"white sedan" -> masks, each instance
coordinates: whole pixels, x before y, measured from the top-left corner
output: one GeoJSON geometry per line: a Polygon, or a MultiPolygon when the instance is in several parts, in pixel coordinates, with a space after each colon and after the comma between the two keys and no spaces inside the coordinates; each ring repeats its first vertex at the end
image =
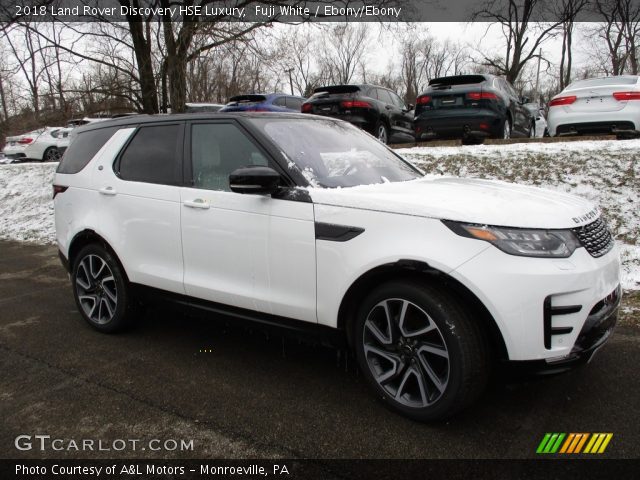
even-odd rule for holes
{"type": "Polygon", "coordinates": [[[578,135],[583,134],[615,134],[620,136],[640,134],[640,77],[632,75],[588,79],[576,81],[571,84],[549,102],[548,127],[550,136],[578,135]]]}
{"type": "Polygon", "coordinates": [[[60,152],[58,146],[58,138],[51,134],[56,132],[61,129],[45,127],[41,129],[36,130],[17,136],[7,137],[5,147],[2,152],[7,158],[13,161],[22,160],[53,161],[58,161],[60,157],[60,152]]]}

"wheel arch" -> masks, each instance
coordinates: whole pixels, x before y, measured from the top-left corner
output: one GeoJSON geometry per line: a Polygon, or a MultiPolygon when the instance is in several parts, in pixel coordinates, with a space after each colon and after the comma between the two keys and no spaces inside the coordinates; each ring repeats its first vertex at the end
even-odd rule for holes
{"type": "Polygon", "coordinates": [[[508,359],[508,351],[502,334],[494,318],[479,298],[461,282],[421,261],[403,259],[393,263],[384,264],[367,271],[354,281],[343,296],[338,312],[338,328],[344,331],[349,346],[353,346],[352,323],[355,318],[358,300],[362,299],[370,290],[381,283],[393,280],[411,280],[439,285],[453,293],[464,302],[465,307],[480,313],[477,317],[481,323],[490,345],[493,355],[499,359],[508,359]]]}
{"type": "Polygon", "coordinates": [[[84,229],[76,234],[70,242],[68,250],[68,260],[70,268],[72,271],[78,253],[86,246],[92,244],[99,244],[109,252],[116,260],[120,268],[125,275],[127,281],[129,281],[128,274],[117,253],[109,243],[100,235],[92,229],[84,229]]]}

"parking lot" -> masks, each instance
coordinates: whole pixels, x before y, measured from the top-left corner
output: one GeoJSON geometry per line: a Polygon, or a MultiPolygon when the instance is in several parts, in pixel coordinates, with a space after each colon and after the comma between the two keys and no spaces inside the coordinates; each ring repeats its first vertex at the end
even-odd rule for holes
{"type": "Polygon", "coordinates": [[[55,248],[0,241],[0,383],[3,409],[3,426],[0,430],[1,455],[6,458],[111,458],[140,457],[203,458],[270,457],[303,458],[532,458],[544,432],[612,432],[614,436],[603,457],[609,458],[637,458],[640,453],[637,366],[640,361],[640,332],[636,327],[620,326],[592,364],[562,376],[511,381],[496,378],[478,405],[445,423],[430,425],[414,423],[388,411],[369,394],[352,361],[331,348],[226,325],[222,319],[195,318],[160,307],[150,309],[134,330],[120,335],[102,335],[90,329],[77,312],[65,273],[58,261],[55,248]],[[14,439],[20,434],[45,434],[64,439],[160,439],[193,440],[192,451],[110,451],[98,452],[15,450],[14,439]]]}

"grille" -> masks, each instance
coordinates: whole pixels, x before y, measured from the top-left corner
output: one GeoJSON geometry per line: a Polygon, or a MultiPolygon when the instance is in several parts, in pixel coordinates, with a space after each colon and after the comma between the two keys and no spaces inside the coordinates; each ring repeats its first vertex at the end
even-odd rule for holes
{"type": "Polygon", "coordinates": [[[612,236],[608,229],[604,219],[601,217],[595,221],[584,226],[572,229],[573,232],[577,237],[581,245],[588,251],[590,255],[597,258],[602,256],[609,252],[613,247],[614,241],[612,236]]]}

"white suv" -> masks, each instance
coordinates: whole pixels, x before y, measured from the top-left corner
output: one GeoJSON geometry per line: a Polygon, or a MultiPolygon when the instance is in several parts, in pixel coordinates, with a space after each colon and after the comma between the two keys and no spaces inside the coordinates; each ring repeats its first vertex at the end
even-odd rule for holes
{"type": "Polygon", "coordinates": [[[134,319],[140,291],[163,293],[183,305],[236,318],[336,334],[347,341],[372,388],[390,407],[413,419],[430,420],[450,415],[473,401],[483,389],[493,359],[559,371],[586,360],[605,342],[613,328],[620,299],[618,251],[598,209],[581,198],[545,190],[499,182],[456,178],[429,178],[372,137],[344,121],[310,115],[237,113],[155,116],[139,116],[78,127],[54,179],[57,238],[61,259],[69,270],[78,309],[89,324],[104,333],[120,330],[134,319]]]}

